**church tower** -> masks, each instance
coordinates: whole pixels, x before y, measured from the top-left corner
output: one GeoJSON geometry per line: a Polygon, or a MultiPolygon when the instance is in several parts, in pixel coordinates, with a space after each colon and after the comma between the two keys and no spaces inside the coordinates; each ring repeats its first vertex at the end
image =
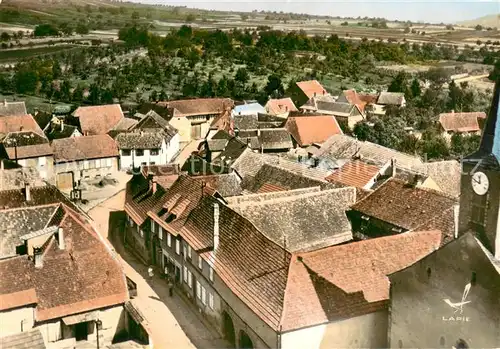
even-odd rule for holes
{"type": "Polygon", "coordinates": [[[479,150],[463,159],[462,168],[459,227],[459,233],[462,234],[469,231],[474,232],[477,238],[494,254],[496,258],[500,260],[500,105],[500,81],[496,81],[492,104],[483,132],[479,150]]]}

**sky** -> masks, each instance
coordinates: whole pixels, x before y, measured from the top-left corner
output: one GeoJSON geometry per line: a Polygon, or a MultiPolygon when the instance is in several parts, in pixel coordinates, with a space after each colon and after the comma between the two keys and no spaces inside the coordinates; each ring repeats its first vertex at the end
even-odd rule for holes
{"type": "Polygon", "coordinates": [[[302,0],[252,0],[248,1],[236,0],[128,0],[135,2],[163,4],[174,5],[216,10],[245,11],[259,10],[304,13],[315,15],[326,15],[346,17],[382,17],[393,20],[397,19],[402,20],[420,21],[436,23],[454,23],[460,21],[474,19],[487,15],[500,13],[500,0],[455,0],[441,1],[425,0],[415,1],[403,0],[397,1],[375,0],[353,0],[349,1],[323,0],[306,1],[302,0]]]}

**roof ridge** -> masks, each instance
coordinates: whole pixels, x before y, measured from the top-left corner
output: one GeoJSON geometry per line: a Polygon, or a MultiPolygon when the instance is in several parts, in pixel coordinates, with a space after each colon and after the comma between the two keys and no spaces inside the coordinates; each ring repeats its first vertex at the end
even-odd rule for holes
{"type": "Polygon", "coordinates": [[[277,198],[262,200],[264,201],[247,201],[240,204],[230,206],[241,208],[247,208],[253,206],[261,206],[272,203],[281,203],[290,202],[303,199],[307,199],[311,197],[324,197],[335,192],[346,191],[353,191],[354,194],[356,194],[356,188],[351,186],[346,187],[329,189],[315,192],[309,192],[292,196],[286,196],[277,198]]]}

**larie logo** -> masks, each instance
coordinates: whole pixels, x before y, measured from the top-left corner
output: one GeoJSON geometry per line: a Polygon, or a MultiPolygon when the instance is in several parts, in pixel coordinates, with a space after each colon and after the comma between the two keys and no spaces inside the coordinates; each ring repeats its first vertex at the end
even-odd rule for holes
{"type": "Polygon", "coordinates": [[[467,304],[472,302],[466,300],[469,293],[471,287],[471,283],[468,283],[465,287],[462,298],[463,299],[459,302],[454,303],[449,299],[444,299],[444,302],[454,309],[455,309],[454,313],[458,313],[458,311],[461,315],[463,312],[463,307],[466,303],[467,304]]]}

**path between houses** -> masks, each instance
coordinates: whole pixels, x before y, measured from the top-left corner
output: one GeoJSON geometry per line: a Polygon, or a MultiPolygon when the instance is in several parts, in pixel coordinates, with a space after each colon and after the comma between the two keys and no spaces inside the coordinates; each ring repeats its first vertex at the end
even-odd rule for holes
{"type": "Polygon", "coordinates": [[[119,257],[127,276],[137,283],[138,296],[131,301],[141,312],[145,318],[153,340],[154,348],[176,349],[191,348],[227,348],[228,344],[221,337],[214,328],[207,324],[195,310],[182,298],[177,294],[170,298],[168,294],[167,282],[156,275],[150,278],[147,271],[148,267],[141,262],[123,247],[120,237],[115,234],[116,229],[109,229],[120,225],[115,223],[117,218],[123,219],[123,209],[125,198],[125,192],[123,191],[101,203],[88,212],[96,227],[104,238],[108,239],[112,244],[119,257]]]}

